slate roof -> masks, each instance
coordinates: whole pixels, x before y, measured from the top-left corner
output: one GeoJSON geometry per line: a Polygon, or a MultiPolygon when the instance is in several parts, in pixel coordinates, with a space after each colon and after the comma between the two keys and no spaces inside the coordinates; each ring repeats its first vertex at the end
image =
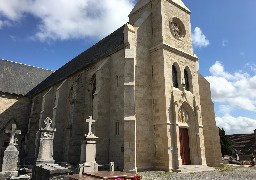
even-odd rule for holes
{"type": "Polygon", "coordinates": [[[124,48],[124,35],[123,33],[125,25],[124,25],[118,29],[111,34],[106,37],[73,59],[56,71],[36,87],[28,94],[30,95],[34,95],[59,82],[67,78],[73,74],[85,68],[89,65],[95,63],[95,62],[112,54],[123,48],[124,48]]]}
{"type": "Polygon", "coordinates": [[[0,62],[0,91],[5,93],[21,95],[25,95],[51,74],[52,74],[52,71],[39,68],[36,67],[18,63],[6,60],[1,59],[0,62]]]}

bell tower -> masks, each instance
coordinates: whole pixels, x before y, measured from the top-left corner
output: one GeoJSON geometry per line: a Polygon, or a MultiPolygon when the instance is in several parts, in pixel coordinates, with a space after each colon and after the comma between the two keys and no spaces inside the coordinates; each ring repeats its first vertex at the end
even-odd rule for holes
{"type": "Polygon", "coordinates": [[[184,4],[181,0],[164,0],[166,1],[162,1],[162,28],[163,44],[169,45],[169,46],[189,54],[193,55],[192,41],[191,34],[190,12],[190,11],[184,4]]]}
{"type": "Polygon", "coordinates": [[[138,168],[144,168],[148,164],[152,165],[154,169],[170,171],[176,171],[185,161],[184,157],[191,157],[188,162],[191,164],[198,164],[205,165],[205,155],[203,131],[198,78],[198,58],[194,56],[192,45],[190,15],[190,11],[181,0],[139,0],[129,16],[129,24],[133,26],[134,38],[136,57],[134,58],[135,72],[135,91],[136,123],[137,135],[143,130],[144,135],[152,133],[152,140],[148,140],[142,136],[136,135],[136,163],[138,168]],[[186,132],[187,139],[185,143],[179,138],[182,132],[186,132]],[[151,105],[145,103],[142,106],[138,103],[150,98],[152,100],[151,105]],[[186,146],[191,149],[182,154],[181,149],[186,146]],[[187,117],[185,122],[181,117],[184,113],[187,117]],[[141,93],[140,88],[143,89],[144,94],[141,93]],[[145,151],[145,144],[149,145],[145,151]],[[143,157],[143,153],[148,156],[143,157]],[[143,109],[141,107],[146,107],[147,104],[147,108],[143,109]],[[144,117],[147,113],[147,118],[144,117]]]}
{"type": "Polygon", "coordinates": [[[160,44],[165,44],[176,49],[178,49],[191,55],[193,55],[192,41],[191,34],[190,11],[181,0],[138,0],[138,2],[130,13],[129,18],[130,18],[129,23],[133,25],[142,15],[146,11],[151,12],[152,28],[152,47],[160,44]]]}

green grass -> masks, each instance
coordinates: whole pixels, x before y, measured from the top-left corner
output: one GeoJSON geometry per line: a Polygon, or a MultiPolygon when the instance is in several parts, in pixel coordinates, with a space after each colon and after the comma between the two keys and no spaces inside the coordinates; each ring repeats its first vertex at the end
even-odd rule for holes
{"type": "Polygon", "coordinates": [[[225,165],[222,167],[217,167],[216,169],[220,172],[234,171],[235,170],[240,168],[244,168],[241,166],[235,166],[229,165],[225,165]]]}

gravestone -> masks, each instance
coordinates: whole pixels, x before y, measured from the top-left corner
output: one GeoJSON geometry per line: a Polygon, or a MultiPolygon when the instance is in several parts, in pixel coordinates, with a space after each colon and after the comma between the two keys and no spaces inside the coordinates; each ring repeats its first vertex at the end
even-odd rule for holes
{"type": "Polygon", "coordinates": [[[95,136],[92,131],[92,123],[93,123],[96,121],[92,119],[92,116],[89,116],[89,119],[86,119],[86,123],[87,122],[89,126],[89,130],[88,134],[84,134],[86,135],[82,138],[81,147],[81,152],[80,161],[82,164],[81,163],[80,173],[93,172],[98,172],[98,165],[96,162],[96,140],[99,138],[95,136]]]}
{"type": "Polygon", "coordinates": [[[38,155],[36,162],[36,165],[44,164],[46,163],[50,164],[54,164],[53,153],[53,148],[54,132],[57,130],[51,127],[52,121],[48,116],[44,121],[45,125],[45,128],[41,128],[39,131],[40,137],[40,141],[38,155]]]}
{"type": "Polygon", "coordinates": [[[114,162],[110,162],[109,166],[109,170],[110,172],[114,172],[114,162]]]}
{"type": "Polygon", "coordinates": [[[53,158],[53,147],[54,133],[56,129],[51,127],[52,123],[52,120],[48,117],[44,120],[45,126],[45,128],[41,128],[39,131],[40,136],[40,140],[39,151],[36,163],[36,165],[33,169],[33,173],[32,178],[34,180],[55,180],[57,179],[68,180],[68,174],[70,171],[69,169],[62,167],[58,164],[54,164],[55,160],[53,158]]]}
{"type": "Polygon", "coordinates": [[[8,134],[10,134],[10,141],[9,145],[4,152],[3,162],[2,167],[2,171],[0,174],[0,178],[9,178],[13,176],[18,176],[18,174],[17,168],[18,158],[19,152],[15,146],[16,145],[16,140],[15,135],[17,134],[21,134],[21,132],[20,130],[16,130],[16,124],[12,124],[12,128],[13,129],[4,131],[8,134]]]}

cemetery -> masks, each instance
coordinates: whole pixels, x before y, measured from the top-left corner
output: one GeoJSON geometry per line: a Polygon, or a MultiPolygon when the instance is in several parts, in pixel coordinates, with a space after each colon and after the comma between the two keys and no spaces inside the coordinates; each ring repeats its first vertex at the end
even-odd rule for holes
{"type": "Polygon", "coordinates": [[[71,60],[54,72],[49,70],[1,59],[0,62],[0,180],[10,179],[35,180],[88,180],[92,179],[129,180],[142,180],[144,172],[153,173],[152,179],[158,179],[154,175],[162,171],[162,176],[169,175],[178,176],[183,173],[215,172],[217,167],[222,166],[220,138],[215,119],[214,106],[211,97],[210,84],[199,72],[199,59],[193,52],[190,16],[191,12],[181,0],[139,0],[128,16],[128,22],[106,37],[71,60]]]}

